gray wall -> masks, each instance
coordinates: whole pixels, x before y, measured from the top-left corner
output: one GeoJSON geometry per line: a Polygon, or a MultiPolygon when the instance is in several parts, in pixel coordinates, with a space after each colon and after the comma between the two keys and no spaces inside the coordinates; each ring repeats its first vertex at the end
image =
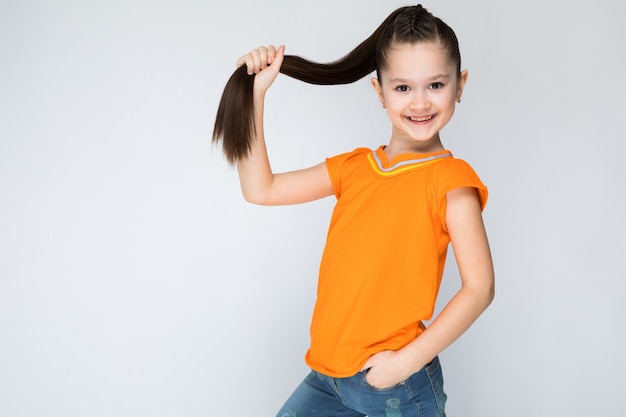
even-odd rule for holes
{"type": "MultiPolygon", "coordinates": [[[[307,371],[302,358],[308,343],[308,325],[315,294],[316,274],[333,199],[292,207],[267,208],[248,205],[240,196],[237,176],[209,141],[219,96],[239,56],[262,43],[286,44],[288,52],[324,62],[337,59],[366,37],[402,1],[231,1],[218,6],[209,1],[0,1],[0,416],[272,416],[307,371]]],[[[623,1],[510,1],[478,0],[470,2],[438,1],[423,4],[456,29],[470,78],[461,106],[442,135],[447,148],[472,164],[492,192],[485,214],[497,272],[497,299],[472,329],[442,355],[449,399],[448,415],[469,417],[566,416],[621,416],[626,413],[623,321],[626,316],[625,220],[625,138],[623,127],[626,94],[623,1]]],[[[280,76],[268,96],[267,132],[275,170],[302,168],[357,146],[377,146],[387,142],[391,129],[367,80],[343,87],[315,87],[280,76]]],[[[450,258],[438,310],[460,285],[454,262],[450,258]]]]}

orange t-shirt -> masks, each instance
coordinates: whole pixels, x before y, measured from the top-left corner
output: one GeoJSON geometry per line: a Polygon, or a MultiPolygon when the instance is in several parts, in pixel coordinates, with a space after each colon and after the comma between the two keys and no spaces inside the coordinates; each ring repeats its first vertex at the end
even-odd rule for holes
{"type": "Polygon", "coordinates": [[[432,316],[450,241],[445,222],[447,193],[457,187],[476,187],[483,209],[487,199],[487,190],[472,168],[463,160],[455,159],[449,151],[426,154],[403,154],[388,162],[382,146],[374,151],[363,148],[327,159],[326,164],[337,197],[321,262],[316,303],[311,324],[311,344],[305,358],[308,365],[320,373],[335,377],[348,377],[357,373],[370,356],[383,350],[399,350],[424,331],[423,320],[429,320],[432,316]]]}

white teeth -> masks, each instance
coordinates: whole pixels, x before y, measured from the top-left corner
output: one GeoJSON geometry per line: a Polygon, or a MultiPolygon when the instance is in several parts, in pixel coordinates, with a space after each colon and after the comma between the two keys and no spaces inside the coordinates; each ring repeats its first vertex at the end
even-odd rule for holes
{"type": "Polygon", "coordinates": [[[432,116],[422,117],[421,118],[415,117],[409,117],[410,120],[416,122],[421,122],[431,120],[433,116],[431,115],[432,116]]]}

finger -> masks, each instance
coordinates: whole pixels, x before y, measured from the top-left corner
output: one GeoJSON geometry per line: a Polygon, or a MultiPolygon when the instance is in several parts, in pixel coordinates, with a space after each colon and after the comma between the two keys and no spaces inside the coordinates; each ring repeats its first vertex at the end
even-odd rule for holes
{"type": "Polygon", "coordinates": [[[243,65],[245,65],[245,61],[246,55],[242,56],[236,61],[236,67],[238,68],[243,65]]]}
{"type": "Polygon", "coordinates": [[[263,46],[259,46],[255,51],[255,59],[259,60],[254,62],[256,63],[258,69],[261,70],[267,67],[268,63],[268,49],[263,46]]]}
{"type": "Polygon", "coordinates": [[[286,46],[282,45],[277,49],[275,51],[274,56],[271,64],[275,64],[280,67],[281,66],[284,59],[284,55],[285,47],[286,46]]]}
{"type": "Polygon", "coordinates": [[[276,48],[272,45],[268,45],[266,51],[267,49],[267,64],[270,65],[273,63],[275,56],[276,52],[276,48]]]}
{"type": "Polygon", "coordinates": [[[257,73],[263,68],[263,57],[264,53],[261,49],[257,48],[258,49],[251,50],[249,54],[251,61],[252,73],[256,74],[257,73]]]}
{"type": "Polygon", "coordinates": [[[248,74],[252,75],[260,70],[260,56],[259,51],[255,50],[251,50],[248,54],[242,56],[238,59],[236,63],[236,67],[238,68],[243,65],[246,65],[248,74]]]}

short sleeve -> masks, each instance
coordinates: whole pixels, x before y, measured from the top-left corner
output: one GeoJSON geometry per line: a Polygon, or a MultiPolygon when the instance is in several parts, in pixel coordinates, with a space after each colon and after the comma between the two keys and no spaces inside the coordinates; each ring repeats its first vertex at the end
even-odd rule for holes
{"type": "Polygon", "coordinates": [[[441,164],[437,180],[437,191],[440,211],[439,214],[442,224],[445,224],[446,212],[446,204],[445,195],[454,189],[464,187],[476,188],[482,211],[485,208],[488,197],[488,190],[472,167],[466,161],[459,159],[452,159],[441,164]]]}
{"type": "Polygon", "coordinates": [[[339,198],[341,194],[342,178],[342,173],[347,163],[357,157],[371,152],[371,149],[365,148],[358,148],[352,151],[327,158],[325,162],[333,187],[336,198],[339,198]]]}

